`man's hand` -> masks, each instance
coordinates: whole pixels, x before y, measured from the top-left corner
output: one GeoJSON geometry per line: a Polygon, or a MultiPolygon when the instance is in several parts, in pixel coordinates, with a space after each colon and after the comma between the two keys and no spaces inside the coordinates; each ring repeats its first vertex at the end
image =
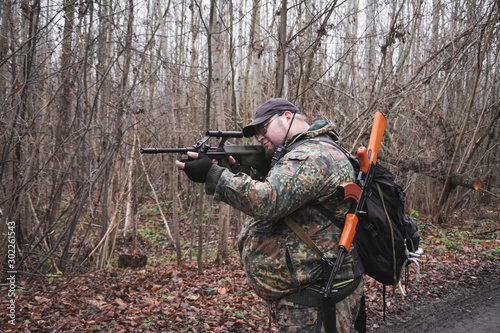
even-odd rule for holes
{"type": "Polygon", "coordinates": [[[241,167],[238,161],[231,156],[228,156],[229,168],[231,171],[231,172],[235,174],[240,172],[241,171],[241,167]]]}
{"type": "Polygon", "coordinates": [[[184,161],[176,161],[176,166],[180,169],[184,171],[190,180],[196,182],[201,183],[205,183],[208,174],[213,164],[212,160],[207,156],[205,154],[192,152],[187,153],[189,159],[184,161]]]}

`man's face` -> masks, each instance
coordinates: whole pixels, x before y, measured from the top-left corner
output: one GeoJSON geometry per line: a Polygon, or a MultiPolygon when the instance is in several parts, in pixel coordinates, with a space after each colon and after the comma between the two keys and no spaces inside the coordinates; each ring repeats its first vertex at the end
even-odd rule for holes
{"type": "Polygon", "coordinates": [[[256,127],[256,133],[255,135],[260,144],[264,147],[265,153],[267,158],[272,158],[276,149],[279,145],[283,143],[284,136],[286,135],[287,129],[286,117],[284,113],[283,115],[275,115],[271,117],[265,122],[256,127]]]}

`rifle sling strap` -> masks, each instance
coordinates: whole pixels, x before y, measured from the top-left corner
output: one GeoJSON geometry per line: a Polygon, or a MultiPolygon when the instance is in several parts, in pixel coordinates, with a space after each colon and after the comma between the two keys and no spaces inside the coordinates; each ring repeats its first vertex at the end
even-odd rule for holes
{"type": "Polygon", "coordinates": [[[321,258],[326,258],[324,253],[320,250],[312,240],[304,231],[295,221],[291,216],[286,216],[285,218],[285,222],[290,229],[310,248],[321,258]]]}

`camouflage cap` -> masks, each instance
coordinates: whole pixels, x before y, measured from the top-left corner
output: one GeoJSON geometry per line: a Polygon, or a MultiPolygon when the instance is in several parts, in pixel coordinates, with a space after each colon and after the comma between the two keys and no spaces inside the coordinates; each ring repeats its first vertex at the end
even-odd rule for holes
{"type": "Polygon", "coordinates": [[[293,113],[300,113],[299,109],[293,104],[287,100],[283,98],[275,98],[269,100],[264,103],[257,109],[254,120],[249,124],[243,128],[243,133],[245,137],[251,137],[255,135],[255,127],[261,124],[271,117],[276,114],[280,114],[286,111],[289,111],[293,113]]]}

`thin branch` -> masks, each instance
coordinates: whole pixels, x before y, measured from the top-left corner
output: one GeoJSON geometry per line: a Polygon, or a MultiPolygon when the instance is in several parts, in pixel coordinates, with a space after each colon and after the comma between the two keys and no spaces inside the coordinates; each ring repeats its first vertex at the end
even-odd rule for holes
{"type": "MultiPolygon", "coordinates": [[[[161,215],[163,221],[167,230],[168,235],[174,244],[175,244],[175,242],[171,232],[167,221],[160,203],[154,187],[151,181],[145,165],[143,159],[142,154],[139,154],[142,167],[148,183],[153,193],[156,203],[161,215]]],[[[139,146],[140,146],[140,138],[138,138],[137,137],[139,146]]]]}

